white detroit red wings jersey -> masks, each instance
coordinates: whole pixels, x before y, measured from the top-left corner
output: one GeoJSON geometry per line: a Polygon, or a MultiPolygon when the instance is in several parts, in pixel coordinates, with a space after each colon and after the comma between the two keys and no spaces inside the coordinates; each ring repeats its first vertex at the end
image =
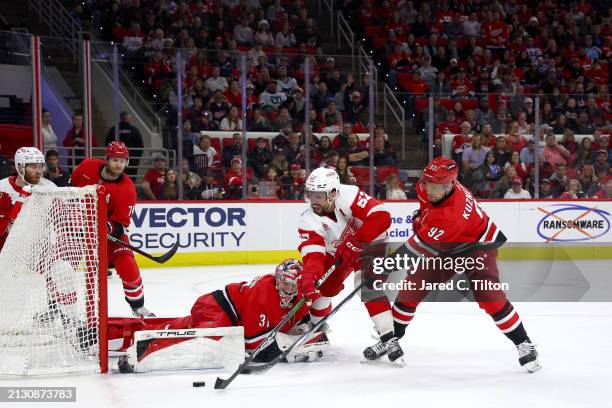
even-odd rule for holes
{"type": "MultiPolygon", "coordinates": [[[[6,235],[10,223],[16,218],[20,211],[22,206],[31,194],[31,192],[25,190],[16,184],[17,176],[10,176],[10,177],[0,180],[0,200],[2,200],[0,207],[0,235],[6,235]],[[6,203],[6,196],[10,197],[10,206],[5,205],[6,203]]],[[[54,183],[47,179],[41,178],[37,186],[48,187],[56,187],[54,183]]],[[[0,242],[0,249],[1,249],[3,242],[0,242]]]]}
{"type": "MultiPolygon", "coordinates": [[[[368,216],[377,212],[388,212],[384,204],[368,195],[355,186],[349,185],[340,185],[336,198],[334,212],[320,217],[309,208],[301,214],[298,230],[301,242],[298,248],[302,257],[306,262],[306,257],[310,254],[318,253],[333,257],[337,248],[347,235],[355,235],[368,216]]],[[[386,230],[381,233],[373,232],[377,235],[373,237],[368,232],[360,230],[358,238],[370,235],[365,241],[382,240],[387,238],[386,230]]]]}
{"type": "MultiPolygon", "coordinates": [[[[31,194],[31,192],[26,191],[17,185],[16,182],[17,176],[11,176],[4,179],[0,180],[0,193],[4,193],[10,195],[13,206],[17,201],[25,202],[31,194]]],[[[55,187],[55,184],[49,180],[41,177],[37,186],[48,187],[52,186],[55,187]]]]}

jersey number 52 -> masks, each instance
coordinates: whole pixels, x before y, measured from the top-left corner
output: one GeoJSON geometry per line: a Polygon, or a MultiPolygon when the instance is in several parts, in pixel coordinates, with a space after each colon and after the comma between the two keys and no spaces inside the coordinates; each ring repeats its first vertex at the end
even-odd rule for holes
{"type": "Polygon", "coordinates": [[[356,205],[361,208],[365,208],[367,204],[367,203],[371,198],[371,197],[362,191],[360,191],[358,196],[358,200],[356,205]]]}

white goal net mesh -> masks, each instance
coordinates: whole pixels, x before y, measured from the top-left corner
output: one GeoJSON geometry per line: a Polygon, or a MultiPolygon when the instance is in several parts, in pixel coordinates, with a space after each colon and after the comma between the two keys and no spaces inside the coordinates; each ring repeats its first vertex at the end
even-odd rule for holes
{"type": "Polygon", "coordinates": [[[99,330],[100,316],[98,271],[99,267],[98,208],[98,196],[95,186],[81,188],[34,188],[32,195],[28,198],[11,229],[4,247],[0,253],[0,374],[11,374],[22,375],[63,373],[81,371],[100,371],[100,351],[99,330]]]}

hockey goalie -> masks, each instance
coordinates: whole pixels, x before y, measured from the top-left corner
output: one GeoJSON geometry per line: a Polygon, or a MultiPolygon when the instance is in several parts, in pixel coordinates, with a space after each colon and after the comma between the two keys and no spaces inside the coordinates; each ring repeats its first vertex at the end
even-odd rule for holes
{"type": "MultiPolygon", "coordinates": [[[[256,277],[250,282],[230,283],[223,288],[200,296],[193,305],[189,316],[175,318],[109,318],[109,350],[128,352],[119,359],[118,367],[121,372],[144,372],[154,370],[220,368],[239,364],[244,361],[245,352],[253,352],[267,336],[282,320],[301,298],[298,288],[297,279],[303,267],[299,261],[287,258],[277,266],[274,273],[256,277]]],[[[264,363],[273,359],[310,328],[308,320],[308,307],[304,304],[277,334],[275,340],[256,355],[254,361],[264,363]]],[[[312,361],[321,358],[329,343],[325,333],[318,332],[286,356],[288,362],[312,361]]]]}

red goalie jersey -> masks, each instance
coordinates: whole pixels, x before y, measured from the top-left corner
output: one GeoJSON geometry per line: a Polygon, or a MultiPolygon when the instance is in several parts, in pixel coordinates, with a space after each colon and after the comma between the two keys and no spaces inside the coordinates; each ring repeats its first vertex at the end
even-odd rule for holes
{"type": "Polygon", "coordinates": [[[136,192],[135,187],[131,179],[125,175],[120,176],[117,180],[111,181],[106,181],[101,178],[101,172],[105,165],[104,160],[90,158],[85,160],[78,165],[71,177],[71,185],[78,187],[96,184],[104,186],[106,190],[107,212],[107,219],[118,223],[126,227],[130,225],[130,218],[136,202],[136,192]]]}
{"type": "Polygon", "coordinates": [[[414,233],[408,241],[409,245],[420,253],[431,255],[431,248],[448,249],[436,244],[447,243],[478,243],[505,242],[506,238],[474,198],[471,192],[459,182],[455,181],[453,191],[440,203],[433,204],[429,202],[423,182],[419,181],[417,185],[417,192],[420,203],[419,215],[413,222],[414,233]]]}
{"type": "MultiPolygon", "coordinates": [[[[193,305],[189,316],[177,318],[149,318],[143,319],[109,318],[109,337],[112,350],[122,350],[129,346],[132,341],[133,332],[137,330],[157,330],[195,328],[208,328],[238,326],[244,326],[245,345],[246,351],[253,351],[276,325],[278,325],[299,299],[296,297],[288,308],[281,307],[281,299],[275,284],[275,278],[274,274],[256,277],[250,282],[233,283],[226,285],[224,289],[214,291],[200,296],[193,305]],[[121,340],[117,344],[116,339],[121,340]]],[[[280,331],[287,333],[302,320],[308,312],[308,307],[304,304],[280,331]]],[[[149,347],[150,352],[165,347],[168,343],[159,342],[154,348],[149,347]]]]}

